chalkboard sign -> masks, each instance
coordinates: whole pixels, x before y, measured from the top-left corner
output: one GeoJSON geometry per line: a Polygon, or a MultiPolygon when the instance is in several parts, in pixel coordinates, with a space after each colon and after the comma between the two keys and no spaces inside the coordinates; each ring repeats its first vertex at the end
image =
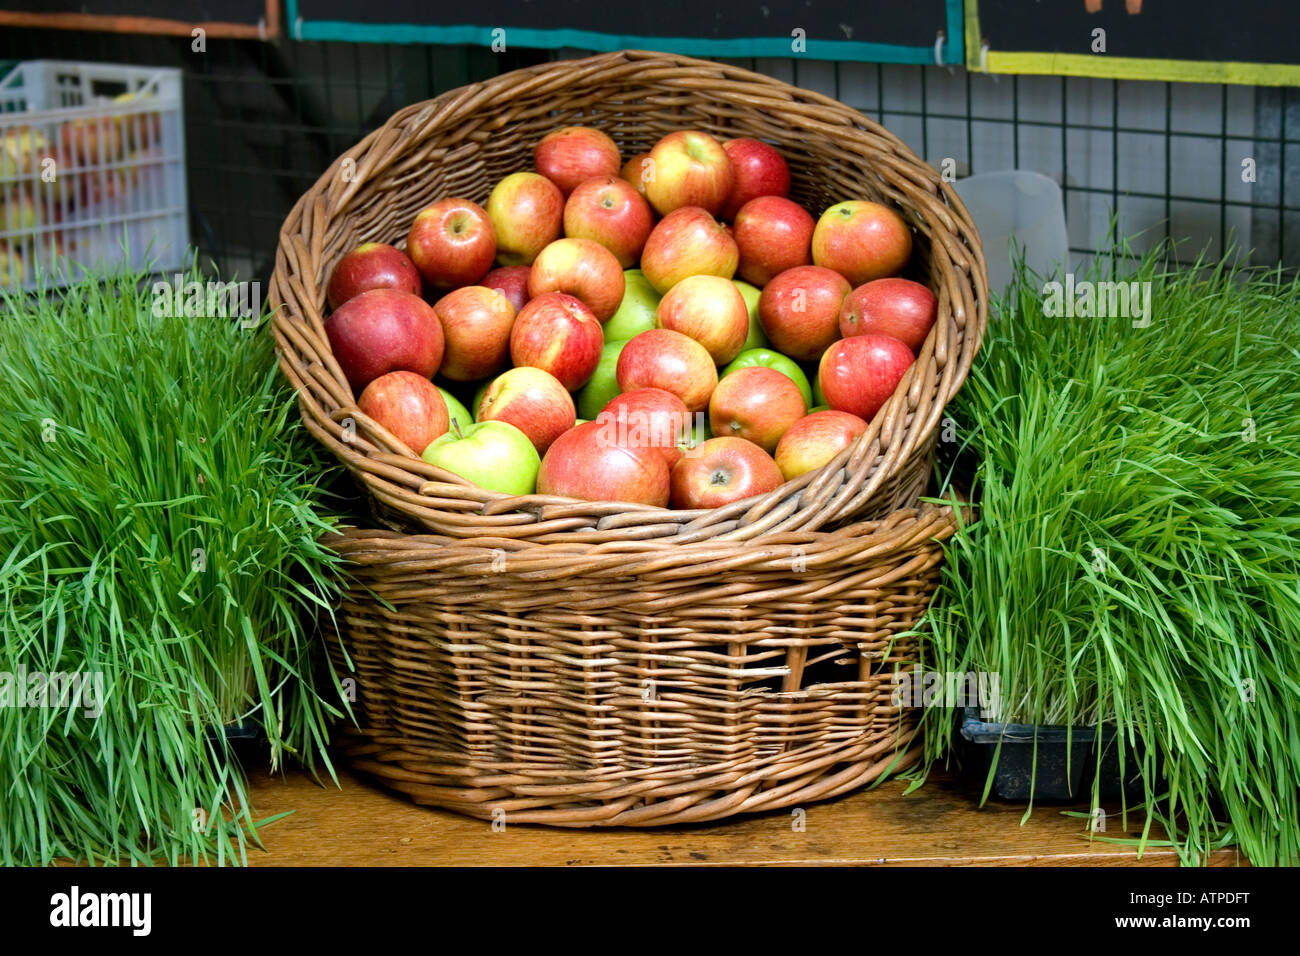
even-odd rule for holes
{"type": "Polygon", "coordinates": [[[1250,83],[1267,85],[1300,84],[1300,4],[1293,0],[1055,0],[967,0],[967,56],[969,68],[998,73],[1039,73],[1202,82],[1250,83]]]}
{"type": "Polygon", "coordinates": [[[190,35],[196,27],[202,27],[208,36],[271,39],[279,34],[280,0],[0,0],[0,25],[151,34],[190,35]]]}
{"type": "Polygon", "coordinates": [[[962,0],[805,0],[797,6],[773,0],[660,0],[615,3],[610,0],[394,0],[368,4],[350,0],[287,0],[287,32],[297,39],[457,44],[543,48],[573,47],[601,51],[636,48],[703,56],[751,56],[922,63],[962,63],[962,0]]]}

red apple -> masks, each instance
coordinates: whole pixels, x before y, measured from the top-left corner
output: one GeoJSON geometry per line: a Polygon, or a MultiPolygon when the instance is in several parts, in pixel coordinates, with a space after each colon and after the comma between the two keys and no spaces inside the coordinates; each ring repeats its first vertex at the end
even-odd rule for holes
{"type": "Polygon", "coordinates": [[[555,184],[541,174],[530,172],[517,172],[505,177],[493,188],[485,207],[496,234],[496,262],[504,266],[529,266],[543,248],[561,236],[561,224],[565,199],[555,184]]]}
{"type": "Polygon", "coordinates": [[[665,507],[669,497],[669,469],[662,454],[652,448],[633,448],[616,444],[609,421],[591,421],[564,432],[549,448],[538,473],[537,493],[547,495],[555,495],[592,501],[614,501],[665,507]]]}
{"type": "Polygon", "coordinates": [[[331,314],[324,324],[334,357],[354,390],[359,391],[375,379],[389,371],[406,370],[431,378],[438,371],[444,353],[444,334],[437,314],[422,298],[411,293],[392,289],[377,289],[361,293],[346,302],[331,314]]]}
{"type": "Polygon", "coordinates": [[[718,383],[716,366],[705,347],[684,334],[668,329],[653,329],[639,334],[627,342],[619,356],[616,372],[617,381],[621,392],[644,388],[660,388],[678,396],[692,413],[706,409],[711,394],[718,383]]]}
{"type": "Polygon", "coordinates": [[[540,455],[544,455],[555,439],[575,425],[576,409],[571,395],[561,382],[548,372],[538,368],[523,366],[507,370],[488,386],[475,413],[475,421],[498,420],[508,422],[523,431],[533,443],[540,455]]]}
{"type": "Polygon", "coordinates": [[[733,184],[722,214],[724,219],[734,222],[740,209],[749,201],[762,196],[787,197],[790,187],[790,172],[785,160],[772,145],[750,138],[737,138],[725,142],[723,146],[731,162],[733,171],[733,184]]]}
{"type": "Polygon", "coordinates": [[[825,352],[819,365],[818,379],[823,393],[831,409],[849,412],[869,422],[892,395],[914,360],[912,350],[898,339],[883,335],[861,335],[837,341],[825,352]]]}
{"type": "Polygon", "coordinates": [[[642,252],[641,269],[654,288],[662,295],[680,280],[692,275],[715,275],[730,279],[735,273],[739,257],[737,244],[726,228],[704,209],[697,207],[684,207],[666,215],[652,230],[642,252]]]}
{"type": "Polygon", "coordinates": [[[640,448],[649,447],[658,449],[670,469],[683,455],[681,445],[691,436],[692,416],[686,406],[678,396],[659,388],[641,388],[625,392],[612,399],[594,420],[603,423],[612,422],[617,431],[616,443],[627,447],[640,448]]]}
{"type": "Polygon", "coordinates": [[[596,241],[613,253],[623,268],[630,268],[636,264],[652,227],[652,213],[646,201],[630,183],[614,176],[588,180],[576,187],[565,202],[563,214],[563,228],[566,236],[596,241]]]}
{"type": "Polygon", "coordinates": [[[696,446],[675,465],[671,473],[671,503],[674,508],[693,509],[711,509],[775,490],[783,484],[784,480],[774,461],[762,448],[742,438],[729,436],[711,438],[696,446]]]}
{"type": "Polygon", "coordinates": [[[529,300],[527,289],[528,278],[531,271],[530,266],[507,266],[494,269],[487,274],[480,283],[484,287],[494,289],[504,294],[518,313],[529,300]]]}
{"type": "Polygon", "coordinates": [[[418,295],[422,292],[421,277],[413,262],[402,252],[393,246],[381,243],[365,243],[341,257],[332,271],[327,293],[330,309],[336,309],[345,302],[363,292],[379,288],[397,289],[418,295]]]}
{"type": "Polygon", "coordinates": [[[564,238],[551,243],[538,254],[530,273],[527,291],[532,298],[548,293],[559,292],[574,296],[586,304],[601,323],[605,322],[617,311],[625,292],[625,279],[622,267],[613,253],[594,240],[581,238],[564,238]]]}
{"type": "Polygon", "coordinates": [[[534,149],[534,163],[538,172],[552,181],[566,197],[581,183],[590,178],[615,176],[619,174],[621,161],[618,148],[612,139],[602,131],[587,127],[567,127],[552,132],[543,137],[534,149]]]}
{"type": "Polygon", "coordinates": [[[440,371],[446,379],[460,382],[473,381],[495,374],[505,365],[509,354],[510,333],[517,313],[507,298],[499,291],[482,286],[467,286],[450,292],[435,303],[434,308],[441,322],[445,340],[445,349],[440,371]]]}
{"type": "Polygon", "coordinates": [[[868,429],[868,423],[856,415],[844,411],[826,410],[809,414],[792,425],[777,444],[774,457],[779,468],[787,481],[826,465],[868,429]]]}
{"type": "Polygon", "coordinates": [[[794,381],[781,372],[762,366],[751,366],[739,369],[723,377],[711,396],[709,408],[711,430],[715,436],[736,436],[753,442],[771,453],[788,429],[806,415],[807,408],[800,390],[794,381]]]}
{"type": "Polygon", "coordinates": [[[653,177],[645,176],[646,197],[658,213],[665,215],[679,208],[697,206],[715,215],[722,211],[730,194],[734,180],[731,163],[726,151],[719,142],[707,133],[696,130],[684,130],[671,133],[659,140],[649,153],[653,177]]]}
{"type": "Polygon", "coordinates": [[[449,418],[447,406],[437,388],[428,378],[414,372],[401,370],[384,374],[370,382],[361,393],[358,403],[360,411],[374,420],[404,444],[418,457],[429,444],[448,430],[449,418]]]}
{"type": "Polygon", "coordinates": [[[775,276],[788,269],[812,263],[810,245],[815,225],[812,216],[794,201],[778,196],[761,196],[746,203],[734,217],[734,233],[739,251],[738,275],[744,280],[762,288],[775,276]]]}
{"type": "Polygon", "coordinates": [[[838,271],[854,286],[876,279],[897,274],[906,264],[912,251],[912,233],[904,221],[895,211],[877,203],[866,201],[846,201],[832,206],[823,213],[815,228],[811,244],[812,257],[815,264],[838,271]]]}
{"type": "Polygon", "coordinates": [[[447,289],[476,284],[487,274],[496,253],[496,237],[492,223],[485,210],[470,200],[453,198],[439,201],[417,214],[408,235],[407,252],[426,282],[435,289],[447,289]]]}
{"type": "Polygon", "coordinates": [[[646,152],[637,155],[627,161],[623,166],[619,174],[620,178],[632,184],[641,196],[645,199],[646,193],[645,184],[647,179],[652,177],[653,165],[646,165],[650,159],[650,153],[646,152]]]}
{"type": "Polygon", "coordinates": [[[571,391],[580,387],[591,377],[599,362],[604,342],[601,326],[589,308],[580,300],[564,293],[548,292],[534,297],[517,316],[510,337],[510,353],[514,365],[540,368],[550,373],[571,391]]]}
{"type": "Polygon", "coordinates": [[[846,338],[864,334],[890,335],[904,342],[915,353],[919,351],[936,319],[937,311],[937,298],[925,285],[904,278],[890,277],[867,282],[852,291],[842,304],[839,320],[841,335],[846,338]]]}
{"type": "Polygon", "coordinates": [[[709,275],[697,275],[688,277],[675,284],[659,302],[656,313],[656,327],[681,332],[704,346],[716,365],[725,365],[741,352],[749,333],[748,307],[740,291],[730,279],[709,275]]]}
{"type": "Polygon", "coordinates": [[[759,300],[759,317],[765,334],[774,349],[781,353],[801,361],[816,361],[828,346],[839,337],[839,313],[842,302],[851,290],[848,281],[837,272],[818,266],[799,266],[780,273],[765,286],[759,300]]]}

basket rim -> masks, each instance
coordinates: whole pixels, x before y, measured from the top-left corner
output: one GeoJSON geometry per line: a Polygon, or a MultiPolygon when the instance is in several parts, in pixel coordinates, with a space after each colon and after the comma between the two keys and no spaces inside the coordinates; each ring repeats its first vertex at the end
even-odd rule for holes
{"type": "Polygon", "coordinates": [[[581,59],[550,62],[502,74],[404,107],[337,159],[296,203],[282,227],[269,294],[280,367],[296,388],[306,428],[359,478],[374,503],[400,515],[402,524],[436,528],[459,539],[497,532],[511,538],[546,538],[577,532],[608,539],[749,539],[802,528],[812,529],[857,516],[878,492],[929,452],[944,407],[965,380],[987,324],[987,274],[979,236],[967,209],[949,183],[882,125],[829,97],[739,67],[667,53],[628,49],[581,59]],[[742,91],[751,99],[765,93],[772,102],[765,108],[797,110],[804,127],[870,138],[888,148],[888,161],[873,171],[895,191],[918,205],[895,203],[913,228],[925,235],[945,281],[938,291],[939,317],[911,367],[860,438],[825,466],[786,483],[771,492],[712,510],[684,510],[616,502],[593,502],[537,494],[515,497],[482,489],[453,474],[427,464],[356,407],[356,399],[331,352],[323,332],[325,247],[331,221],[346,216],[364,184],[379,176],[407,147],[478,110],[480,121],[499,129],[507,124],[499,115],[482,120],[485,101],[539,87],[562,86],[576,74],[598,78],[635,67],[638,72],[668,73],[699,94],[742,91]],[[342,433],[345,419],[365,427],[355,429],[352,437],[342,433]],[[334,407],[331,412],[311,391],[314,384],[334,407]],[[354,175],[339,176],[350,161],[354,175]]]}

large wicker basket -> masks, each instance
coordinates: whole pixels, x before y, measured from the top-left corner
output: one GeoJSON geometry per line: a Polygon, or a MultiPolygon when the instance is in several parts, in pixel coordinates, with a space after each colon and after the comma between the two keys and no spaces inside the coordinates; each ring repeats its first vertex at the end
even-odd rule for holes
{"type": "Polygon", "coordinates": [[[935,588],[943,541],[956,527],[951,509],[915,506],[930,474],[936,430],[945,404],[963,382],[985,326],[986,278],[978,238],[964,207],[942,179],[883,128],[833,100],[737,68],[681,57],[632,51],[522,70],[404,109],[338,160],[296,206],[283,227],[270,291],[282,368],[299,390],[304,424],[360,478],[386,531],[350,531],[328,542],[352,562],[357,576],[339,613],[338,663],[356,676],[358,727],[343,744],[358,765],[420,801],[483,817],[571,826],[658,825],[705,820],[832,797],[909,764],[914,722],[893,703],[892,673],[917,661],[917,626],[935,588]],[[770,494],[709,512],[490,493],[423,462],[360,412],[323,334],[326,280],[337,257],[363,241],[401,242],[417,210],[452,194],[482,202],[497,179],[531,165],[531,147],[546,131],[568,123],[600,126],[631,156],[670,130],[691,127],[773,141],[791,162],[794,196],[815,213],[843,198],[871,198],[894,205],[917,231],[914,268],[939,297],[939,318],[912,369],[863,437],[831,463],[770,494]]]}
{"type": "Polygon", "coordinates": [[[538,541],[751,538],[773,532],[816,529],[856,518],[880,517],[914,503],[929,477],[936,431],[945,405],[961,384],[978,347],[986,319],[986,273],[977,233],[963,205],[942,177],[881,126],[834,100],[738,68],[666,54],[629,51],[519,70],[404,109],[338,159],[294,207],[283,227],[269,294],[283,370],[300,391],[304,423],[364,482],[384,523],[457,537],[485,534],[538,541]],[[457,476],[422,462],[356,408],[354,395],[331,353],[323,327],[326,282],[338,257],[364,241],[402,242],[417,211],[439,198],[458,195],[483,203],[494,184],[510,172],[531,168],[531,149],[544,133],[566,124],[596,125],[611,134],[627,156],[647,148],[668,131],[693,126],[724,137],[751,136],[782,146],[792,172],[792,196],[815,213],[844,198],[870,198],[893,205],[917,231],[915,266],[938,296],[938,319],[912,369],[857,443],[828,465],[763,496],[710,511],[683,511],[535,496],[512,498],[471,486],[457,476]]]}

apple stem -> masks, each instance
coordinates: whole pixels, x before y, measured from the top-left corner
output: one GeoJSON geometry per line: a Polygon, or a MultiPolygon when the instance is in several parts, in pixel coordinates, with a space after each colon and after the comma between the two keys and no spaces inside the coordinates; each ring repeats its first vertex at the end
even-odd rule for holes
{"type": "Polygon", "coordinates": [[[454,416],[451,418],[452,426],[458,439],[463,439],[464,437],[459,423],[459,419],[454,416]]]}

